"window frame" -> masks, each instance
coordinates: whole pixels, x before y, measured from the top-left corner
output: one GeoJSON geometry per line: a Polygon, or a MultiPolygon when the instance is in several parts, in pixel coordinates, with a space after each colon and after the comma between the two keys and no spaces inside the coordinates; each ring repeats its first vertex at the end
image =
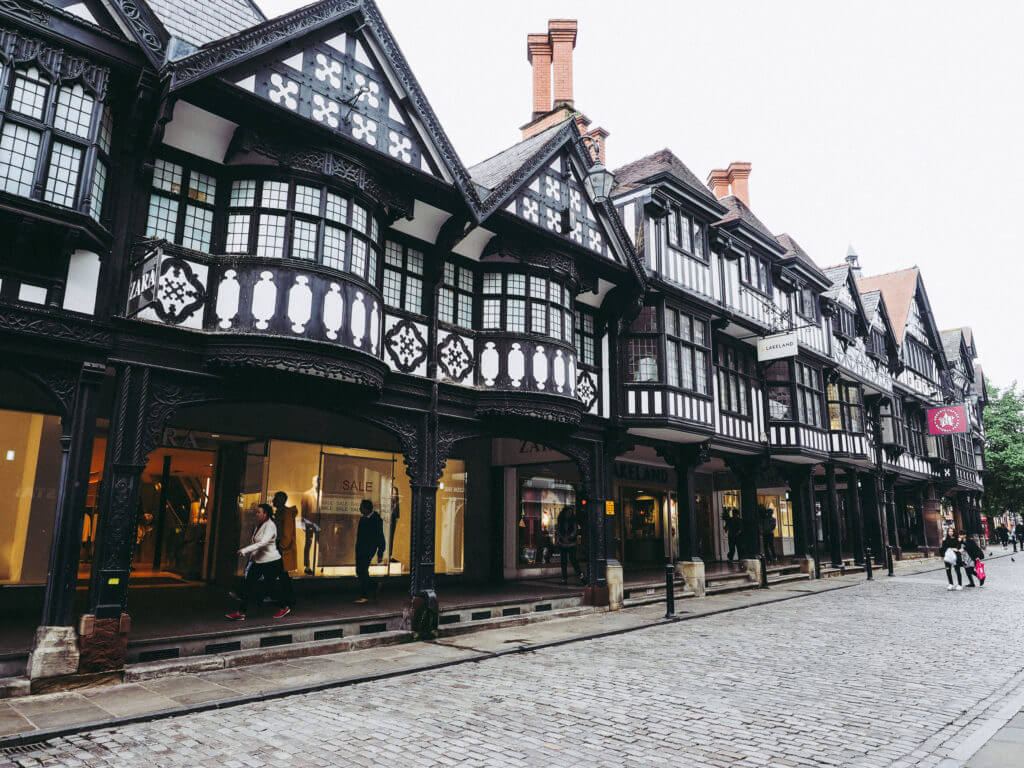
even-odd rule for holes
{"type": "Polygon", "coordinates": [[[770,265],[771,261],[751,250],[740,255],[738,262],[739,280],[743,286],[758,293],[763,296],[770,298],[772,287],[770,265]]]}
{"type": "Polygon", "coordinates": [[[834,382],[828,383],[826,387],[826,397],[828,409],[827,417],[830,431],[835,432],[844,432],[860,435],[866,433],[865,413],[863,399],[863,391],[860,384],[840,379],[834,382]],[[837,429],[833,422],[833,406],[839,417],[839,425],[837,429]],[[855,426],[859,419],[859,429],[855,426]],[[854,415],[858,417],[855,421],[854,415]]]}
{"type": "Polygon", "coordinates": [[[510,334],[562,343],[576,349],[575,338],[575,303],[568,277],[553,270],[542,272],[491,262],[482,262],[478,268],[480,274],[479,309],[479,322],[477,327],[479,332],[510,334]],[[523,329],[509,328],[509,309],[511,302],[523,302],[523,329]],[[543,306],[545,320],[544,331],[532,330],[536,309],[543,306]],[[524,277],[522,293],[509,290],[510,277],[524,277]],[[543,280],[545,284],[545,298],[533,295],[533,280],[543,280]],[[556,311],[559,315],[560,336],[551,335],[551,317],[556,311]],[[498,310],[497,327],[486,323],[496,301],[498,310]],[[492,276],[499,276],[499,291],[490,290],[492,276]],[[558,286],[561,296],[553,300],[551,288],[552,283],[558,286]],[[565,297],[572,299],[571,305],[566,307],[565,297]]]}
{"type": "Polygon", "coordinates": [[[795,310],[798,316],[805,320],[816,324],[819,318],[818,313],[818,303],[812,287],[806,284],[800,284],[793,292],[795,310]]]}
{"type": "Polygon", "coordinates": [[[795,359],[775,360],[766,367],[765,374],[769,398],[772,390],[788,387],[790,400],[790,418],[768,416],[771,420],[789,422],[826,431],[830,428],[826,420],[827,412],[822,371],[802,360],[795,359]],[[771,370],[782,364],[786,366],[787,378],[771,378],[771,370]],[[819,418],[817,422],[806,417],[808,413],[819,418]],[[806,383],[804,374],[810,374],[811,384],[806,383]]]}
{"type": "MultiPolygon", "coordinates": [[[[3,190],[8,194],[91,215],[89,208],[93,190],[100,129],[106,104],[94,90],[81,78],[62,79],[59,75],[54,78],[35,62],[14,63],[9,61],[0,61],[0,133],[6,132],[9,125],[30,132],[38,137],[30,181],[18,185],[27,185],[27,194],[14,190],[3,190]],[[73,91],[77,86],[92,101],[88,127],[84,134],[57,127],[62,91],[73,91]],[[55,180],[54,172],[69,170],[54,165],[55,151],[58,144],[78,152],[71,203],[66,205],[51,198],[51,182],[64,184],[55,180]],[[17,78],[33,70],[37,72],[37,82],[45,84],[40,117],[13,110],[17,78]]],[[[104,194],[111,181],[111,167],[108,157],[104,161],[105,173],[104,194]]],[[[24,167],[11,166],[11,170],[25,171],[24,167]]],[[[91,217],[100,225],[100,214],[91,217]]]]}
{"type": "Polygon", "coordinates": [[[154,198],[173,201],[177,207],[175,212],[173,237],[168,240],[177,245],[204,253],[215,253],[219,238],[218,223],[225,193],[224,182],[218,175],[219,169],[207,160],[179,151],[170,151],[163,146],[160,152],[153,159],[153,173],[149,179],[147,202],[141,229],[147,237],[162,237],[162,235],[150,234],[149,220],[154,198]],[[210,215],[210,225],[207,249],[198,248],[185,244],[188,209],[191,205],[210,215]],[[180,167],[182,172],[177,191],[160,189],[156,185],[156,173],[160,160],[180,167]],[[191,184],[194,174],[201,174],[211,178],[214,183],[214,203],[191,197],[191,184]]]}
{"type": "Polygon", "coordinates": [[[707,231],[707,224],[693,215],[690,211],[678,206],[672,205],[664,218],[666,235],[664,241],[669,249],[680,252],[705,264],[709,264],[710,256],[706,241],[707,231]],[[682,224],[682,220],[686,220],[686,227],[685,238],[682,224]]]}
{"type": "Polygon", "coordinates": [[[441,275],[436,308],[439,323],[447,327],[472,331],[476,326],[477,295],[479,295],[478,280],[474,264],[471,260],[452,255],[444,259],[441,266],[441,275]],[[447,290],[452,293],[452,320],[446,320],[441,317],[441,292],[447,290]],[[469,273],[470,291],[463,288],[462,277],[463,273],[469,273]],[[463,308],[468,305],[468,326],[460,321],[465,315],[463,308]],[[448,283],[447,269],[450,265],[454,272],[454,279],[448,283]]]}
{"type": "Polygon", "coordinates": [[[389,229],[382,239],[382,257],[380,268],[382,300],[385,307],[393,310],[424,317],[428,316],[432,310],[432,298],[426,274],[428,253],[426,245],[415,239],[401,236],[389,229]],[[388,272],[399,274],[399,305],[391,304],[387,297],[388,272]],[[410,284],[414,279],[420,283],[419,310],[407,309],[410,293],[410,284]],[[402,253],[402,265],[398,266],[388,261],[388,246],[392,243],[399,245],[402,253]],[[422,259],[419,272],[410,267],[411,251],[422,259]]]}
{"type": "Polygon", "coordinates": [[[232,257],[258,258],[297,264],[315,265],[377,288],[382,284],[384,240],[391,235],[374,214],[375,204],[342,185],[333,185],[315,176],[299,173],[263,172],[247,167],[224,174],[218,179],[219,187],[213,252],[232,257]],[[280,217],[284,219],[282,240],[278,255],[260,254],[260,230],[264,217],[280,217]],[[312,258],[295,255],[296,223],[316,226],[312,258]],[[264,204],[264,192],[266,183],[281,183],[287,186],[285,208],[264,204]],[[228,247],[232,237],[232,218],[245,216],[248,220],[244,252],[228,247]],[[319,197],[316,214],[298,208],[299,187],[318,189],[319,197]],[[251,202],[246,197],[241,204],[234,204],[235,184],[252,182],[251,202]],[[328,229],[341,231],[340,267],[328,250],[333,245],[328,229]],[[344,212],[340,219],[329,213],[329,195],[338,196],[344,203],[344,212]],[[366,213],[366,224],[361,230],[354,220],[356,205],[366,213]],[[357,241],[365,247],[361,267],[354,263],[357,241]]]}
{"type": "Polygon", "coordinates": [[[601,362],[601,352],[598,335],[598,326],[595,311],[582,305],[577,304],[573,313],[574,321],[574,344],[577,355],[577,365],[596,370],[600,368],[601,362]],[[592,355],[589,360],[586,353],[588,340],[592,355]],[[585,322],[588,318],[590,322],[589,331],[585,322]]]}
{"type": "Polygon", "coordinates": [[[709,319],[666,302],[662,308],[662,324],[665,348],[664,359],[665,383],[669,386],[692,395],[712,399],[713,389],[711,366],[712,356],[711,332],[709,319]],[[683,365],[684,353],[689,356],[691,385],[685,386],[683,378],[683,365]],[[689,326],[688,337],[681,334],[684,317],[689,326]],[[697,342],[695,329],[699,326],[702,330],[703,342],[697,342]],[[674,350],[674,368],[670,363],[670,350],[674,350]],[[674,320],[670,329],[668,320],[670,311],[674,320]],[[670,379],[670,374],[675,370],[675,384],[670,379]],[[696,385],[703,379],[703,390],[696,385]],[[697,361],[703,356],[703,364],[697,361]]]}
{"type": "Polygon", "coordinates": [[[752,420],[754,415],[754,386],[757,376],[757,363],[752,350],[745,350],[740,346],[716,340],[714,347],[715,377],[719,393],[718,398],[719,408],[722,413],[747,420],[752,420]]]}

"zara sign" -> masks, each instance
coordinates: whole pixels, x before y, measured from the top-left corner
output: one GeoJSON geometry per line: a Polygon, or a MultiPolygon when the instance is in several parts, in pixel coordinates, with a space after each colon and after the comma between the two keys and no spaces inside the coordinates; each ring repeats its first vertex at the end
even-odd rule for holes
{"type": "Polygon", "coordinates": [[[163,253],[161,248],[157,246],[146,252],[142,260],[133,267],[130,280],[127,313],[127,317],[133,317],[146,307],[155,302],[159,278],[159,271],[163,253]]]}
{"type": "Polygon", "coordinates": [[[763,362],[796,356],[798,352],[798,339],[796,334],[791,332],[776,334],[758,339],[757,350],[757,356],[758,362],[763,362]]]}

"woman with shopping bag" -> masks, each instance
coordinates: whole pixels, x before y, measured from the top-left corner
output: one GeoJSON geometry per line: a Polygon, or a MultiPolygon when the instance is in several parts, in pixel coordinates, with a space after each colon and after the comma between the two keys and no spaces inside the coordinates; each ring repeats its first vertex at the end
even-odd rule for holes
{"type": "Polygon", "coordinates": [[[962,543],[962,548],[965,558],[965,568],[969,582],[968,587],[975,587],[973,578],[977,576],[979,586],[984,586],[985,580],[984,551],[973,539],[965,537],[962,543]]]}
{"type": "Polygon", "coordinates": [[[962,572],[961,574],[962,561],[960,549],[960,543],[951,528],[941,544],[940,551],[942,555],[949,584],[947,589],[951,591],[954,590],[962,590],[962,572]],[[955,568],[957,585],[954,587],[952,574],[955,568]]]}

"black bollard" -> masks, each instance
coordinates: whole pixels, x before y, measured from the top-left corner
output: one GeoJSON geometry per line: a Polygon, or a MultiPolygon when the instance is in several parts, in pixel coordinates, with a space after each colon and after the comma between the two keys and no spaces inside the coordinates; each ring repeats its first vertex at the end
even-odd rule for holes
{"type": "Polygon", "coordinates": [[[890,577],[894,576],[894,558],[895,548],[893,545],[889,545],[887,549],[887,567],[888,571],[887,575],[890,577]]]}
{"type": "Polygon", "coordinates": [[[666,570],[665,574],[666,584],[666,618],[671,618],[675,616],[674,599],[674,577],[675,573],[674,566],[670,557],[666,557],[666,570]]]}
{"type": "Polygon", "coordinates": [[[760,575],[760,585],[762,589],[769,589],[767,569],[767,561],[766,557],[763,553],[758,555],[760,575]]]}
{"type": "Polygon", "coordinates": [[[864,558],[866,573],[866,580],[870,581],[873,580],[873,575],[871,553],[869,546],[864,548],[864,558]]]}

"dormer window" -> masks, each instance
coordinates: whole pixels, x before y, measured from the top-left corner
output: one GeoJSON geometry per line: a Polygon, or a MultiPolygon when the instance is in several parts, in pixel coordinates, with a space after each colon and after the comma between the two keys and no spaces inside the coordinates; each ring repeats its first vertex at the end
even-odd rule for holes
{"type": "Polygon", "coordinates": [[[797,314],[801,317],[811,322],[817,322],[817,302],[816,297],[812,289],[807,286],[801,286],[793,293],[797,314]]]}
{"type": "Polygon", "coordinates": [[[856,336],[856,319],[852,309],[839,305],[833,318],[833,330],[836,335],[847,341],[852,341],[856,336]]]}
{"type": "Polygon", "coordinates": [[[903,345],[905,362],[908,367],[919,374],[931,380],[935,380],[935,366],[933,357],[928,347],[908,334],[903,345]]]}
{"type": "Polygon", "coordinates": [[[704,241],[704,231],[702,226],[679,209],[671,208],[666,220],[667,238],[669,246],[704,261],[706,252],[704,241]]]}
{"type": "Polygon", "coordinates": [[[870,335],[870,343],[867,350],[868,354],[878,359],[884,359],[886,355],[885,336],[880,330],[872,328],[870,335]]]}
{"type": "Polygon", "coordinates": [[[768,265],[766,261],[753,254],[749,253],[740,258],[739,265],[741,282],[746,285],[757,290],[762,293],[769,294],[770,286],[768,275],[768,265]]]}

